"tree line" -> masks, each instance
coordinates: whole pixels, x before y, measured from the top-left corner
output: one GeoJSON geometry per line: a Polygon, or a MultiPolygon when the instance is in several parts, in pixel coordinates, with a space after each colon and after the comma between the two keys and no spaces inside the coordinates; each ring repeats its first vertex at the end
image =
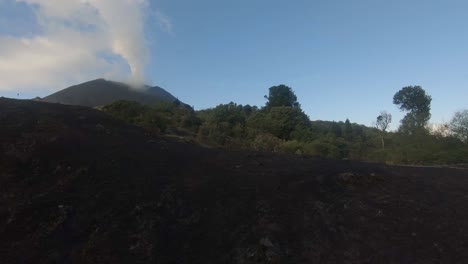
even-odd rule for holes
{"type": "Polygon", "coordinates": [[[304,113],[292,88],[285,85],[269,87],[269,94],[265,95],[266,103],[261,107],[239,104],[232,102],[207,109],[196,111],[191,107],[176,101],[172,103],[161,102],[153,106],[144,106],[135,102],[121,101],[105,106],[103,110],[120,119],[142,127],[150,132],[174,135],[208,146],[232,149],[246,149],[314,156],[337,159],[346,159],[383,162],[398,164],[447,164],[468,162],[468,109],[456,113],[450,123],[435,131],[428,128],[432,98],[419,86],[407,86],[395,93],[393,103],[406,113],[397,131],[387,131],[393,119],[390,113],[383,111],[377,116],[373,127],[356,124],[347,119],[343,122],[313,121],[304,113]]]}

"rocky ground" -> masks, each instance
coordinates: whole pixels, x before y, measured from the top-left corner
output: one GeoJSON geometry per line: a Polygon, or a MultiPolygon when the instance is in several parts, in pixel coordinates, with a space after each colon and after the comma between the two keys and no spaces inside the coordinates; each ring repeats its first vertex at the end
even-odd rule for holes
{"type": "Polygon", "coordinates": [[[124,124],[98,111],[89,108],[1,98],[0,103],[0,263],[391,263],[468,263],[468,170],[461,168],[400,167],[349,161],[340,161],[252,152],[230,152],[177,142],[172,139],[146,135],[141,129],[124,124]]]}

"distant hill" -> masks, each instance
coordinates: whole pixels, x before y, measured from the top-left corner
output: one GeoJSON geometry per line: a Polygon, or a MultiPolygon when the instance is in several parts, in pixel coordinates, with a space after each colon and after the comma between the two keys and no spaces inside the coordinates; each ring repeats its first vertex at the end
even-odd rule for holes
{"type": "Polygon", "coordinates": [[[101,79],[95,80],[72,86],[40,99],[35,99],[38,101],[64,104],[71,105],[79,105],[91,107],[95,107],[109,104],[118,100],[126,100],[140,102],[138,103],[149,105],[153,104],[159,101],[167,101],[172,102],[178,100],[173,95],[161,88],[156,86],[152,87],[148,86],[144,87],[147,89],[133,89],[127,84],[101,79]]]}

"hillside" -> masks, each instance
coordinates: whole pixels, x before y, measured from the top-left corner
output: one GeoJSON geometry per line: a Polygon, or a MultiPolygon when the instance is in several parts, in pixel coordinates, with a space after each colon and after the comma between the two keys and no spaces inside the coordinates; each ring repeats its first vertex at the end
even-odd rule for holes
{"type": "Polygon", "coordinates": [[[407,167],[349,161],[342,161],[247,151],[225,151],[176,142],[168,138],[145,135],[142,129],[121,122],[100,111],[85,107],[0,98],[0,259],[2,263],[337,263],[466,263],[468,259],[468,170],[453,168],[407,167]]]}
{"type": "Polygon", "coordinates": [[[130,88],[128,85],[122,83],[104,80],[103,78],[95,80],[72,86],[40,99],[40,101],[46,102],[59,103],[71,105],[79,105],[93,107],[109,104],[115,101],[120,100],[136,101],[142,104],[150,105],[160,101],[167,101],[172,102],[177,99],[173,95],[161,88],[156,86],[152,87],[146,86],[146,89],[141,89],[139,90],[130,88]]]}

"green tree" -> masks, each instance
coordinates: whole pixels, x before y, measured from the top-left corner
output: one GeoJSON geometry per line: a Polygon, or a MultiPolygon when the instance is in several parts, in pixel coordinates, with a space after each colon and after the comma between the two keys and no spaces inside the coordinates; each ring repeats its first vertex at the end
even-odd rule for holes
{"type": "Polygon", "coordinates": [[[332,122],[329,128],[328,134],[335,137],[342,137],[342,129],[338,122],[332,122]]]}
{"type": "Polygon", "coordinates": [[[284,106],[280,107],[274,107],[266,111],[260,112],[254,116],[249,120],[249,125],[254,128],[258,129],[266,133],[270,133],[276,137],[287,140],[292,139],[292,135],[300,137],[304,134],[303,130],[310,128],[310,121],[308,117],[301,109],[292,107],[287,107],[284,106]],[[297,132],[301,131],[300,135],[292,132],[297,132]]]}
{"type": "Polygon", "coordinates": [[[149,107],[138,103],[133,101],[119,100],[103,107],[103,111],[107,112],[117,118],[127,122],[134,122],[136,118],[140,117],[146,112],[150,109],[149,107]]]}
{"type": "Polygon", "coordinates": [[[343,129],[345,139],[348,141],[352,141],[353,137],[353,131],[352,126],[349,119],[347,118],[344,124],[344,131],[343,129]]]}
{"type": "Polygon", "coordinates": [[[156,129],[160,131],[165,131],[171,121],[168,115],[151,107],[144,105],[138,103],[133,101],[119,100],[103,107],[102,110],[113,116],[126,122],[134,124],[142,127],[148,129],[152,130],[156,129]]]}
{"type": "Polygon", "coordinates": [[[456,112],[453,117],[449,125],[449,127],[452,133],[458,138],[464,142],[468,142],[468,110],[464,109],[466,110],[456,112]]]}
{"type": "Polygon", "coordinates": [[[408,86],[403,88],[394,95],[393,99],[393,103],[398,106],[400,110],[408,112],[402,120],[401,122],[400,131],[409,133],[413,133],[416,131],[424,128],[431,117],[430,112],[430,105],[432,100],[431,96],[427,95],[424,89],[419,86],[408,86]]]}
{"type": "Polygon", "coordinates": [[[244,106],[231,102],[227,104],[222,104],[210,109],[198,111],[198,116],[203,122],[198,134],[198,139],[203,142],[218,145],[231,146],[237,144],[244,139],[245,135],[246,112],[252,113],[255,108],[250,107],[245,108],[244,106]]]}
{"type": "Polygon", "coordinates": [[[266,107],[268,108],[275,107],[279,107],[283,106],[288,107],[295,107],[300,108],[300,104],[297,101],[297,97],[291,88],[285,85],[279,85],[277,86],[273,86],[269,88],[269,94],[267,97],[265,94],[265,99],[267,99],[266,107]]]}

